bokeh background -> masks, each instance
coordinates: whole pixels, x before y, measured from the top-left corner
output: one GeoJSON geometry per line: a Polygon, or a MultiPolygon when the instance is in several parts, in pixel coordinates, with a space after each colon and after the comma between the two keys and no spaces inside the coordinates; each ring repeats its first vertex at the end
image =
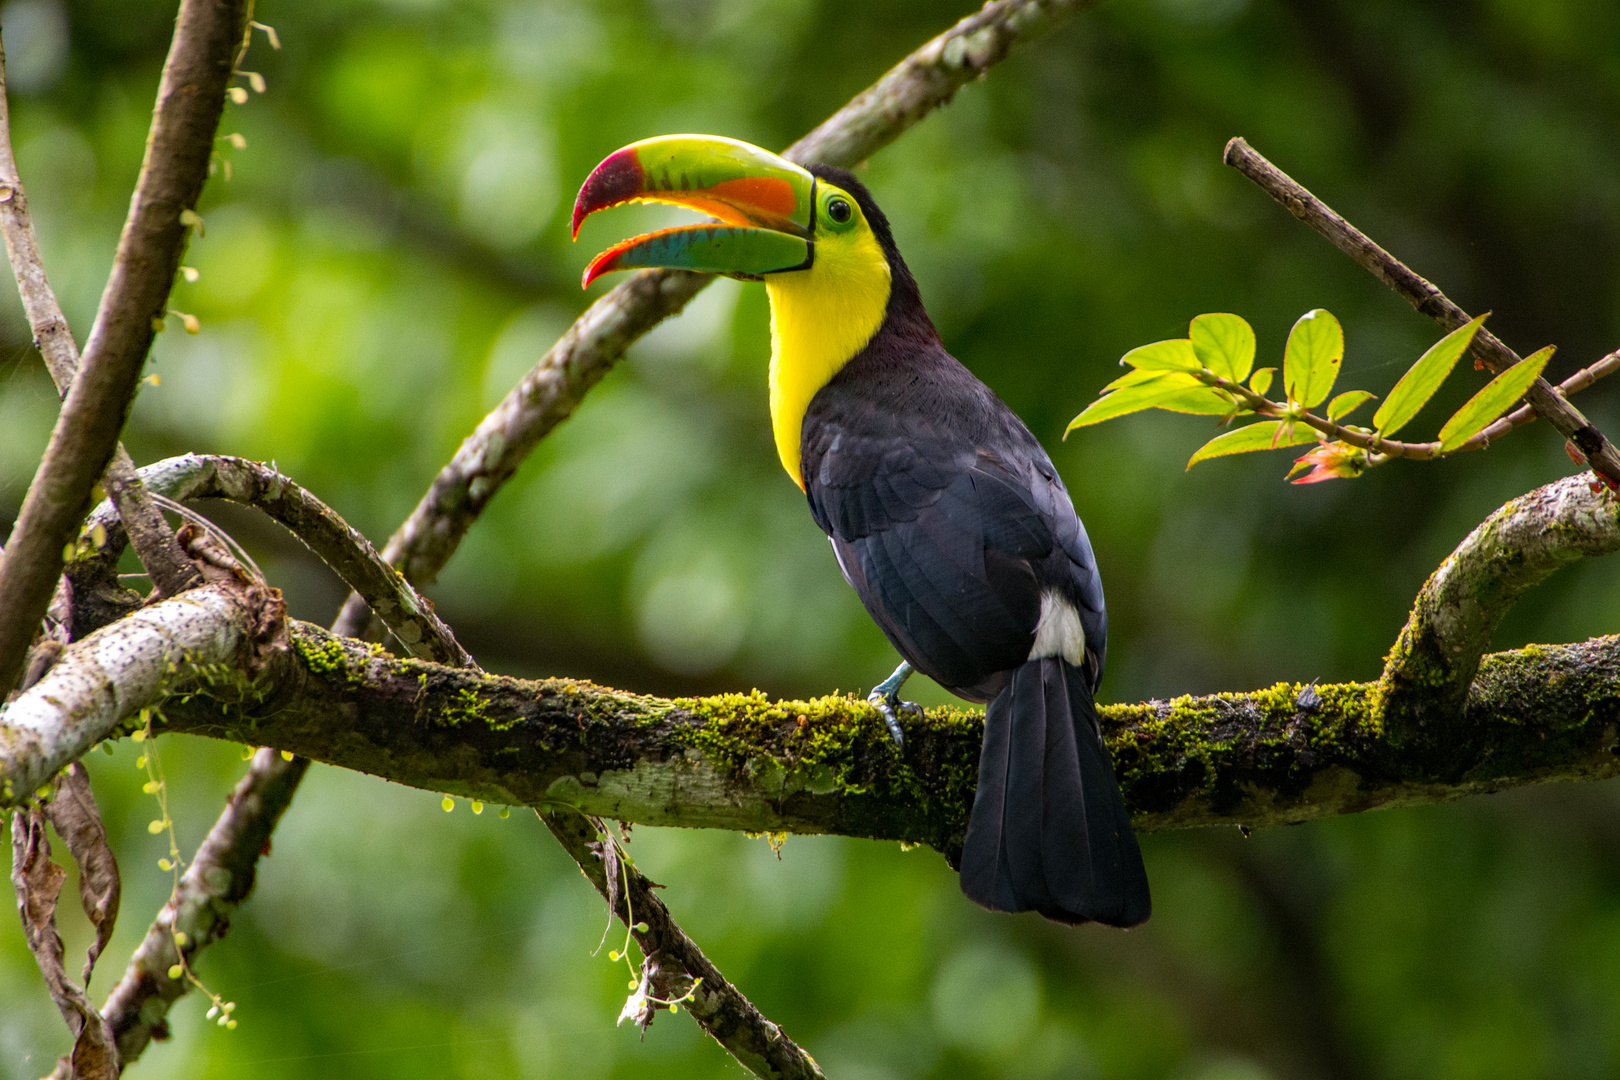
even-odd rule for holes
{"type": "MultiPolygon", "coordinates": [[[[1323,305],[1347,328],[1343,386],[1383,392],[1439,331],[1220,163],[1223,142],[1240,133],[1526,352],[1556,342],[1558,378],[1620,345],[1620,5],[1594,0],[1110,0],[1000,67],[865,168],[950,348],[1014,407],[1050,448],[1095,541],[1112,605],[1107,700],[1374,676],[1420,582],[1471,526],[1504,500],[1572,469],[1544,425],[1454,462],[1391,465],[1357,481],[1290,488],[1281,452],[1182,468],[1211,421],[1155,413],[1059,437],[1129,347],[1177,335],[1203,310],[1245,314],[1272,364],[1295,317],[1323,305]]],[[[281,52],[257,38],[247,62],[269,89],[226,111],[219,164],[174,306],[201,319],[197,337],[169,322],[126,437],[140,462],[194,449],[272,459],[379,542],[400,522],[460,440],[590,300],[576,284],[590,254],[669,215],[642,207],[599,216],[570,244],[565,209],[599,158],[634,138],[692,129],[784,147],[970,5],[919,0],[264,0],[256,15],[279,31],[281,52]]],[[[632,851],[722,970],[843,1080],[1078,1077],[1203,1079],[1609,1077],[1620,1062],[1620,788],[1607,784],[1550,788],[1254,834],[1212,830],[1145,837],[1157,915],[1132,934],[987,915],[964,901],[937,853],[834,838],[790,838],[782,852],[738,835],[636,829],[632,851]]],[[[773,455],[765,406],[768,312],[761,288],[723,281],[637,346],[496,500],[430,595],[486,668],[512,674],[573,674],[647,692],[865,690],[893,665],[773,455]]],[[[599,953],[603,906],[530,815],[441,811],[439,796],[317,766],[276,837],[256,894],[200,973],[239,1009],[235,1032],[207,1025],[193,996],[133,1077],[711,1077],[742,1073],[684,1017],[663,1015],[643,1039],[614,1025],[627,975],[599,953]]],[[[2,7],[18,156],[52,277],[81,340],[92,319],[138,165],[174,6],[152,0],[11,0],[2,7]]],[[[168,888],[131,746],[89,761],[127,877],[123,923],[92,988],[103,995],[168,888]]],[[[16,302],[0,300],[0,533],[15,514],[57,407],[16,302]]],[[[42,1076],[68,1041],[15,925],[0,919],[0,1078],[42,1076]]],[[[1600,561],[1566,570],[1515,610],[1497,644],[1573,640],[1615,629],[1620,566],[1600,561]]],[[[239,748],[173,737],[161,743],[183,847],[201,838],[241,766],[239,748]]],[[[342,590],[296,542],[250,515],[218,511],[304,618],[330,622],[342,590]]],[[[1620,388],[1601,384],[1580,401],[1598,423],[1620,432],[1620,388]]],[[[1431,429],[1480,382],[1464,370],[1420,423],[1431,429]]],[[[83,918],[63,904],[70,946],[86,944],[83,918]]]]}

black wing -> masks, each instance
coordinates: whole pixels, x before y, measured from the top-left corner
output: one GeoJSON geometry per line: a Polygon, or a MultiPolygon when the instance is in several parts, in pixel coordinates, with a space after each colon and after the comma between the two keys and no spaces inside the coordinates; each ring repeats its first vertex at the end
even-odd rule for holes
{"type": "Polygon", "coordinates": [[[1043,592],[1054,588],[1076,605],[1086,632],[1092,679],[1100,676],[1107,632],[1102,592],[1089,542],[1047,454],[1014,414],[942,349],[897,364],[856,359],[817,394],[805,419],[802,444],[805,487],[815,520],[831,539],[845,576],[898,651],[919,670],[971,700],[988,700],[1031,652],[1043,592]]]}

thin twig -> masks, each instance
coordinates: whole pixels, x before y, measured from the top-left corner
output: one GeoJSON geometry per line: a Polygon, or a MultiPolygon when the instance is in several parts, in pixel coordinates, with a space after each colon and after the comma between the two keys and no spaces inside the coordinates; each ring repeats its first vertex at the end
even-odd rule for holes
{"type": "Polygon", "coordinates": [[[189,228],[180,218],[192,210],[204,184],[236,46],[245,20],[244,0],[183,0],[161,82],[142,169],[109,279],[76,376],[65,399],[44,458],[29,487],[0,567],[0,688],[13,685],[63,566],[63,551],[89,507],[91,489],[111,460],[154,333],[154,322],[163,316],[189,228]]]}
{"type": "MultiPolygon", "coordinates": [[[[1449,332],[1467,323],[1472,318],[1431,283],[1414,272],[1253,149],[1241,138],[1231,139],[1222,158],[1300,219],[1408,301],[1416,310],[1436,320],[1449,332]]],[[[1538,378],[1526,395],[1528,402],[1580,451],[1594,471],[1611,489],[1620,490],[1620,456],[1611,443],[1544,378],[1538,378]]],[[[1473,337],[1471,351],[1491,372],[1498,373],[1519,362],[1521,357],[1482,326],[1473,337]]]]}
{"type": "MultiPolygon", "coordinates": [[[[1293,415],[1294,421],[1311,427],[1329,438],[1339,440],[1383,457],[1428,460],[1442,456],[1441,442],[1410,443],[1383,437],[1372,431],[1342,425],[1307,410],[1293,415]]],[[[1222,390],[1241,402],[1246,409],[1258,415],[1274,419],[1286,419],[1290,416],[1286,404],[1274,401],[1254,391],[1244,384],[1224,378],[1206,368],[1192,375],[1205,385],[1222,390]]],[[[1448,453],[1472,452],[1486,448],[1491,441],[1536,418],[1533,406],[1525,405],[1501,418],[1448,453]]],[[[1555,389],[1561,395],[1573,394],[1588,387],[1599,379],[1620,369],[1620,352],[1615,352],[1571,376],[1555,389]]]]}
{"type": "Polygon", "coordinates": [[[650,881],[618,851],[605,823],[572,810],[538,809],[538,816],[577,864],[617,917],[631,932],[643,954],[659,966],[660,981],[677,980],[682,991],[696,983],[686,1007],[698,1024],[751,1073],[766,1080],[825,1080],[817,1063],[726,979],[672,917],[650,881]]]}
{"type": "MultiPolygon", "coordinates": [[[[1480,449],[1514,429],[1535,420],[1539,415],[1532,405],[1524,404],[1494,422],[1458,449],[1463,451],[1480,449]]],[[[1600,379],[1620,369],[1620,350],[1609,354],[1565,379],[1556,388],[1557,392],[1566,398],[1587,388],[1600,379]]]]}
{"type": "MultiPolygon", "coordinates": [[[[606,294],[588,309],[462,444],[415,510],[384,546],[383,556],[420,586],[433,582],[479,514],[545,435],[574,412],[585,393],[606,375],[631,344],[662,320],[678,313],[713,278],[681,271],[641,271],[606,294]]],[[[959,88],[982,77],[1018,44],[1038,38],[1065,17],[1090,5],[1091,0],[998,0],[927,42],[784,153],[791,161],[853,166],[894,140],[934,109],[948,103],[959,88]]],[[[335,627],[346,636],[363,634],[369,618],[362,600],[351,595],[335,627]]]]}

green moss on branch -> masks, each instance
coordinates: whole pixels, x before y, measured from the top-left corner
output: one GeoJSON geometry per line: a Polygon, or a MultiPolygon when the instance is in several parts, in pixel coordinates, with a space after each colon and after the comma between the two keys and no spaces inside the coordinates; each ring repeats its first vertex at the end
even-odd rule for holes
{"type": "MultiPolygon", "coordinates": [[[[573,680],[522,681],[407,660],[300,623],[293,636],[303,672],[273,709],[209,701],[168,706],[169,728],[272,746],[421,788],[499,803],[571,806],[600,817],[660,825],[839,834],[926,843],[952,855],[960,846],[975,783],[982,719],[977,712],[944,707],[909,722],[903,753],[888,740],[878,716],[863,700],[842,696],[785,702],[757,693],[674,700],[638,696],[573,680]]],[[[1620,773],[1614,724],[1620,711],[1620,637],[1574,645],[1530,648],[1486,658],[1467,706],[1467,731],[1443,768],[1414,761],[1390,743],[1378,684],[1307,686],[1285,683],[1257,691],[1103,707],[1102,721],[1126,797],[1142,830],[1221,824],[1262,827],[1387,806],[1434,801],[1544,780],[1600,778],[1620,773]]]]}

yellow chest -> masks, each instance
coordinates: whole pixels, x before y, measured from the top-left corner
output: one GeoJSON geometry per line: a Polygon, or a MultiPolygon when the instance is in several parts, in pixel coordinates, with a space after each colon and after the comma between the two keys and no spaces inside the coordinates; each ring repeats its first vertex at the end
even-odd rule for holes
{"type": "Polygon", "coordinates": [[[869,234],[852,242],[818,241],[812,269],[771,275],[765,279],[772,311],[772,355],[770,367],[770,408],[775,441],[783,467],[801,488],[805,487],[801,467],[801,434],[804,417],[812,397],[851,359],[864,348],[882,324],[890,292],[890,271],[885,256],[869,234]]]}

